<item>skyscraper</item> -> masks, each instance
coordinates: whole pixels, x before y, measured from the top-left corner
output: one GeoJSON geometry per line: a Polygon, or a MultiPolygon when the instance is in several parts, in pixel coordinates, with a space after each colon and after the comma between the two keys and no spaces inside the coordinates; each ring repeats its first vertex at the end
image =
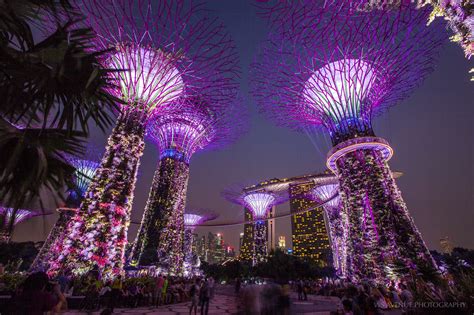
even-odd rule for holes
{"type": "Polygon", "coordinates": [[[279,249],[284,250],[285,250],[286,246],[286,237],[284,236],[279,236],[278,247],[279,249]]]}
{"type": "Polygon", "coordinates": [[[268,251],[275,250],[276,246],[275,225],[275,218],[274,220],[275,214],[275,207],[274,205],[268,213],[268,217],[269,219],[267,222],[267,233],[268,251]]]}
{"type": "MultiPolygon", "coordinates": [[[[242,244],[240,248],[239,259],[242,260],[247,261],[251,261],[252,259],[253,245],[254,234],[253,236],[253,224],[251,223],[248,223],[244,224],[244,233],[242,241],[242,244]]],[[[252,213],[249,209],[245,208],[244,211],[244,218],[246,222],[251,222],[253,219],[252,213]]]]}
{"type": "MultiPolygon", "coordinates": [[[[330,264],[330,258],[331,248],[325,222],[324,211],[321,206],[316,209],[302,213],[293,215],[291,219],[292,229],[293,251],[293,255],[304,258],[308,258],[321,265],[326,265],[330,264]]],[[[290,200],[290,209],[291,213],[296,213],[314,207],[317,203],[303,196],[316,186],[313,181],[300,183],[292,184],[289,186],[290,200]]]]}

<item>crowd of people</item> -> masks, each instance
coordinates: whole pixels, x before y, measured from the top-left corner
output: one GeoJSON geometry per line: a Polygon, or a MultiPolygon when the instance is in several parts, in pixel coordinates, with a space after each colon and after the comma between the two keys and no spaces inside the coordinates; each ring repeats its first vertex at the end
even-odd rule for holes
{"type": "MultiPolygon", "coordinates": [[[[208,314],[210,302],[214,296],[216,285],[213,278],[188,278],[168,277],[164,275],[118,278],[111,281],[102,281],[95,271],[81,277],[74,277],[68,274],[60,274],[51,280],[44,272],[29,274],[12,292],[8,307],[0,309],[0,314],[42,314],[48,311],[55,313],[68,308],[89,311],[101,310],[103,314],[111,314],[115,308],[157,307],[163,305],[185,302],[189,302],[189,314],[208,314]]],[[[413,277],[413,279],[399,283],[390,283],[387,287],[366,282],[357,285],[347,281],[327,279],[301,279],[277,282],[270,279],[256,279],[244,280],[237,278],[234,282],[234,293],[239,299],[238,305],[244,314],[291,314],[291,298],[307,301],[311,295],[335,298],[333,300],[338,306],[336,313],[346,315],[379,314],[394,309],[405,311],[412,309],[416,301],[456,301],[456,287],[452,284],[446,288],[441,289],[439,285],[413,277]]]]}
{"type": "Polygon", "coordinates": [[[76,278],[66,274],[61,274],[51,280],[45,272],[37,272],[29,275],[14,291],[10,292],[11,297],[7,306],[2,310],[1,314],[42,314],[46,312],[54,313],[71,308],[87,311],[93,311],[102,310],[103,314],[111,314],[115,308],[157,307],[164,305],[191,301],[189,313],[197,314],[198,309],[201,314],[208,314],[209,303],[214,294],[215,281],[211,278],[188,278],[168,277],[164,275],[150,276],[138,278],[126,278],[118,277],[111,281],[101,281],[96,273],[92,272],[80,278],[76,278]]]}

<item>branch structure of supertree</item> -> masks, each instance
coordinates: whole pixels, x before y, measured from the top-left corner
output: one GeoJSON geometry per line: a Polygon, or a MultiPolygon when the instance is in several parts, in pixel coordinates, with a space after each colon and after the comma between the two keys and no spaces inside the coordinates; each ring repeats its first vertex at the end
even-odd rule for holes
{"type": "Polygon", "coordinates": [[[96,171],[99,166],[99,158],[94,149],[88,148],[86,155],[90,158],[97,155],[97,160],[88,160],[72,156],[68,157],[69,163],[75,167],[74,182],[74,187],[68,191],[68,195],[64,206],[57,209],[59,213],[59,217],[50,232],[38,254],[30,267],[30,271],[48,270],[54,254],[62,251],[62,243],[64,236],[68,234],[66,228],[69,222],[77,210],[84,195],[96,171]]]}
{"type": "Polygon", "coordinates": [[[408,96],[432,70],[438,48],[442,42],[441,32],[434,27],[426,28],[425,22],[429,12],[404,5],[400,10],[363,12],[353,9],[348,0],[345,5],[325,4],[321,1],[304,1],[304,6],[299,2],[279,2],[270,16],[274,29],[253,66],[253,94],[263,110],[282,124],[301,129],[307,126],[320,126],[328,131],[334,147],[328,152],[327,167],[338,175],[341,199],[349,218],[351,272],[350,277],[355,281],[369,279],[381,283],[394,276],[395,265],[399,276],[412,268],[424,266],[435,267],[434,262],[406,207],[387,162],[393,154],[393,150],[385,140],[374,135],[371,122],[373,116],[408,96]],[[373,224],[371,228],[363,222],[365,217],[370,217],[373,224]]]}
{"type": "Polygon", "coordinates": [[[450,41],[458,43],[463,48],[466,58],[470,59],[474,53],[474,13],[472,1],[442,0],[359,0],[359,4],[358,8],[361,10],[387,10],[398,9],[411,2],[416,3],[418,7],[430,6],[432,10],[428,20],[428,24],[431,24],[436,17],[442,17],[446,20],[449,27],[455,35],[450,37],[450,41]]]}
{"type": "Polygon", "coordinates": [[[283,203],[288,200],[288,195],[286,192],[278,191],[272,191],[263,189],[257,190],[243,188],[241,189],[233,187],[222,192],[222,196],[229,201],[235,203],[242,205],[251,211],[253,216],[253,225],[254,237],[252,255],[252,264],[255,265],[266,260],[268,253],[268,249],[267,228],[266,221],[269,210],[274,206],[283,203]]]}
{"type": "Polygon", "coordinates": [[[185,255],[183,269],[183,274],[187,277],[197,275],[200,266],[200,262],[199,258],[197,254],[193,252],[192,245],[194,241],[194,235],[193,235],[195,228],[204,223],[208,221],[216,219],[218,216],[205,210],[188,210],[184,215],[184,225],[185,229],[184,240],[184,251],[185,255]]]}
{"type": "Polygon", "coordinates": [[[36,211],[25,209],[16,209],[8,207],[0,206],[0,242],[8,243],[11,239],[12,233],[15,226],[20,223],[30,218],[41,215],[41,211],[36,211]]]}
{"type": "Polygon", "coordinates": [[[123,272],[124,254],[139,161],[143,153],[146,126],[152,119],[167,110],[175,108],[176,101],[182,96],[206,95],[214,102],[225,101],[236,85],[233,78],[239,74],[233,42],[226,33],[222,24],[214,18],[209,16],[203,5],[194,1],[170,0],[161,1],[143,0],[84,0],[78,6],[85,16],[84,23],[91,27],[97,35],[93,43],[94,49],[108,52],[102,61],[105,68],[115,70],[109,74],[114,85],[109,91],[122,100],[121,113],[109,139],[99,167],[89,186],[79,209],[69,224],[70,233],[64,239],[61,252],[55,258],[51,273],[66,269],[82,275],[95,267],[104,278],[112,278],[123,272]]]}
{"type": "Polygon", "coordinates": [[[178,274],[182,273],[184,254],[183,250],[184,234],[184,211],[189,173],[189,163],[192,156],[195,152],[200,150],[219,147],[236,139],[242,132],[245,127],[245,108],[242,108],[240,101],[221,103],[204,102],[202,96],[183,99],[178,109],[155,119],[148,128],[148,137],[157,144],[160,155],[146,207],[144,212],[140,229],[132,249],[131,260],[141,265],[158,264],[165,273],[178,274]]]}
{"type": "Polygon", "coordinates": [[[349,225],[347,213],[342,205],[341,200],[338,194],[338,185],[336,184],[317,185],[314,189],[312,189],[308,197],[311,199],[323,204],[327,220],[331,242],[331,246],[333,255],[333,264],[337,274],[342,277],[346,277],[348,268],[347,253],[348,229],[349,225]]]}

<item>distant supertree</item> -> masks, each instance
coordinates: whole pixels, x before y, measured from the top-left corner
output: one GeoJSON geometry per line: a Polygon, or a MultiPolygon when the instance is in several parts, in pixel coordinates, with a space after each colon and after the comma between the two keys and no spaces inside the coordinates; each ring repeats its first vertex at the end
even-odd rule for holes
{"type": "Polygon", "coordinates": [[[170,108],[175,108],[176,101],[185,95],[205,95],[213,102],[226,101],[235,86],[236,65],[234,45],[218,21],[208,16],[202,5],[193,1],[175,0],[154,1],[150,0],[83,0],[79,7],[86,17],[85,23],[93,28],[97,35],[93,43],[95,49],[109,51],[103,61],[105,68],[118,70],[110,75],[116,87],[110,91],[123,101],[117,124],[109,138],[105,153],[78,212],[70,223],[71,231],[64,240],[62,250],[51,269],[52,274],[61,269],[69,269],[79,275],[95,268],[107,279],[122,273],[130,213],[139,161],[144,149],[144,138],[146,126],[150,119],[170,108]]]}
{"type": "Polygon", "coordinates": [[[204,223],[208,221],[216,219],[217,215],[204,209],[200,209],[196,210],[191,210],[187,211],[184,215],[184,224],[185,228],[184,241],[184,259],[183,274],[186,276],[193,276],[197,268],[199,268],[200,262],[199,258],[196,253],[193,253],[192,246],[194,239],[193,235],[195,228],[204,223]]]}
{"type": "Polygon", "coordinates": [[[222,196],[229,201],[242,205],[251,211],[253,215],[253,225],[254,237],[252,254],[252,264],[255,265],[265,260],[268,254],[267,233],[267,226],[266,221],[269,210],[274,206],[284,202],[288,200],[288,196],[287,192],[277,191],[269,191],[264,189],[256,190],[233,187],[223,191],[222,196]]]}
{"type": "Polygon", "coordinates": [[[25,209],[16,209],[8,207],[0,206],[0,242],[8,243],[11,239],[12,234],[15,226],[20,223],[30,218],[37,216],[42,215],[41,211],[37,211],[25,209]]]}
{"type": "Polygon", "coordinates": [[[386,141],[374,135],[371,122],[373,115],[407,97],[432,70],[438,48],[442,41],[441,32],[434,27],[424,27],[428,12],[405,6],[401,10],[363,12],[353,9],[350,1],[327,3],[316,1],[279,2],[270,17],[275,31],[270,35],[253,67],[253,93],[262,109],[282,123],[301,129],[308,126],[321,126],[329,132],[334,148],[328,153],[327,166],[338,175],[340,186],[340,195],[349,217],[350,241],[349,255],[352,259],[352,278],[356,281],[367,278],[382,282],[392,275],[393,265],[403,265],[403,270],[423,265],[431,267],[435,266],[430,254],[406,207],[387,163],[394,152],[386,141]],[[371,226],[362,222],[374,222],[371,226]]]}
{"type": "Polygon", "coordinates": [[[342,205],[340,197],[338,193],[338,184],[327,184],[317,186],[311,190],[309,198],[323,204],[328,223],[331,242],[331,246],[333,255],[333,264],[337,274],[343,277],[347,277],[348,264],[347,259],[348,231],[349,225],[347,213],[342,205]]]}
{"type": "Polygon", "coordinates": [[[151,140],[156,143],[159,150],[160,156],[139,232],[132,250],[132,261],[136,261],[142,265],[148,265],[154,263],[166,264],[169,273],[178,274],[183,263],[184,255],[182,250],[184,238],[184,225],[183,218],[189,174],[189,163],[192,156],[196,151],[219,147],[235,140],[242,132],[245,126],[246,116],[246,110],[239,101],[222,103],[209,103],[202,97],[192,97],[183,99],[178,109],[156,118],[148,127],[148,135],[151,140]]]}
{"type": "Polygon", "coordinates": [[[68,160],[71,165],[75,167],[74,180],[74,187],[68,191],[67,199],[64,206],[57,209],[59,213],[59,217],[50,232],[41,249],[30,267],[30,271],[48,270],[55,253],[60,253],[62,250],[62,242],[64,238],[68,233],[66,227],[79,206],[96,171],[99,166],[99,156],[94,148],[88,148],[85,155],[89,158],[94,158],[94,160],[87,160],[73,156],[69,156],[68,160]]]}

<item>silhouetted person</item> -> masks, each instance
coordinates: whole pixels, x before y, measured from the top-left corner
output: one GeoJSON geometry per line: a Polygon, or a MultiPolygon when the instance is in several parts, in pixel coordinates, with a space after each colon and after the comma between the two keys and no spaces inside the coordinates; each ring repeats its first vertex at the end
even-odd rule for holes
{"type": "Polygon", "coordinates": [[[14,314],[36,315],[40,315],[50,311],[59,311],[62,304],[66,301],[61,291],[59,284],[55,283],[50,283],[47,275],[43,272],[37,272],[28,276],[28,277],[23,284],[22,292],[17,296],[15,305],[14,314]]]}
{"type": "Polygon", "coordinates": [[[199,295],[200,303],[200,309],[201,315],[207,315],[208,313],[209,306],[210,294],[211,294],[209,284],[207,280],[208,279],[206,279],[201,287],[199,295]]]}

